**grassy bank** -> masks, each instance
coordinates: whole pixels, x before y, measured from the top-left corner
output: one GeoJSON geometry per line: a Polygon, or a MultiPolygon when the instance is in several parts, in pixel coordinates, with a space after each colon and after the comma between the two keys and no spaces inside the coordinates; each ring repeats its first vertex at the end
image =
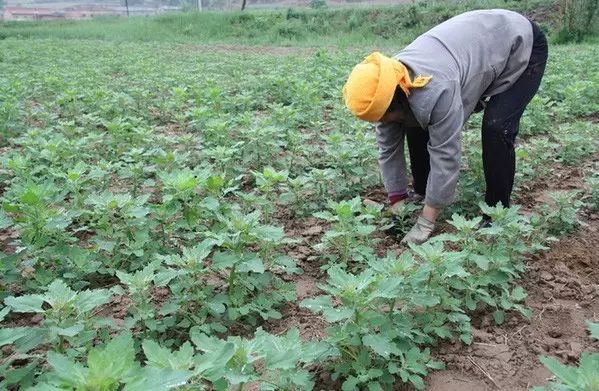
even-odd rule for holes
{"type": "Polygon", "coordinates": [[[189,43],[210,43],[298,45],[327,45],[350,46],[365,44],[406,43],[433,26],[455,15],[472,9],[495,8],[508,8],[528,14],[539,16],[545,29],[551,30],[556,13],[549,11],[554,1],[542,0],[524,1],[469,0],[465,1],[425,1],[414,4],[402,4],[386,7],[313,10],[289,10],[238,12],[215,12],[172,14],[155,17],[115,18],[100,18],[89,21],[15,22],[0,23],[0,39],[12,37],[28,38],[95,39],[121,41],[155,41],[189,43]],[[539,13],[539,9],[548,11],[539,13]]]}

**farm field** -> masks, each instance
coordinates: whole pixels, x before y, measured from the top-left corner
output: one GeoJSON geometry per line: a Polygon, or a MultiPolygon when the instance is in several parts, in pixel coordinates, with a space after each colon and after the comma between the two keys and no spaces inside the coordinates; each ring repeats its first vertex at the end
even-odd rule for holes
{"type": "Polygon", "coordinates": [[[463,166],[456,203],[444,213],[438,235],[425,245],[401,247],[401,231],[410,228],[419,206],[406,204],[404,218],[392,232],[377,164],[377,151],[372,127],[353,118],[343,105],[340,90],[353,65],[375,48],[392,54],[397,48],[263,47],[7,37],[0,46],[0,389],[71,390],[310,390],[398,389],[463,390],[527,390],[546,385],[555,374],[560,379],[578,379],[577,390],[593,390],[599,383],[599,260],[597,253],[599,238],[599,45],[589,44],[551,45],[547,72],[540,91],[528,107],[520,128],[514,207],[507,209],[480,206],[484,187],[480,149],[480,116],[472,116],[463,137],[463,166]],[[477,229],[482,211],[494,218],[491,227],[477,229]],[[553,360],[573,366],[580,365],[575,378],[553,360]]]}

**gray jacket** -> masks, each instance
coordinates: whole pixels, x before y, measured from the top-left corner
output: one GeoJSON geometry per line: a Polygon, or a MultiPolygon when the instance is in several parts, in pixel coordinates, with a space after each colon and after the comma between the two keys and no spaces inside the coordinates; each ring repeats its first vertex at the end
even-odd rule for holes
{"type": "MultiPolygon", "coordinates": [[[[524,71],[528,64],[533,44],[533,33],[530,21],[520,14],[505,10],[482,10],[468,12],[449,19],[420,36],[412,43],[398,53],[395,57],[407,66],[413,75],[433,75],[426,87],[412,89],[408,101],[415,117],[422,128],[428,130],[430,137],[428,146],[431,167],[426,190],[426,204],[439,208],[446,206],[454,200],[461,159],[461,129],[480,99],[498,94],[508,89],[524,71]]],[[[404,153],[404,129],[396,123],[376,124],[376,136],[379,149],[379,164],[387,192],[401,191],[406,188],[408,183],[404,153]]]]}

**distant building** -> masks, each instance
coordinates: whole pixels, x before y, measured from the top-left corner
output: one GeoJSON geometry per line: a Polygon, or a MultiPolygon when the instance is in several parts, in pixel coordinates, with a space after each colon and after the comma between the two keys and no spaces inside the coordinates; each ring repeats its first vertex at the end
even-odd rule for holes
{"type": "Polygon", "coordinates": [[[117,16],[122,14],[119,11],[111,7],[109,7],[91,4],[85,5],[78,5],[62,8],[65,13],[65,19],[88,19],[93,17],[102,16],[117,16]]]}
{"type": "Polygon", "coordinates": [[[6,20],[52,20],[65,19],[65,13],[62,11],[44,8],[11,7],[5,7],[4,9],[3,18],[6,20]]]}

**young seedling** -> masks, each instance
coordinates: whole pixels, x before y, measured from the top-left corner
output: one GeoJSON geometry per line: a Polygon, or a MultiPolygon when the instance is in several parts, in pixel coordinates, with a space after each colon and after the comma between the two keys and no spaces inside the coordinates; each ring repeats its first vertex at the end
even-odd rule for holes
{"type": "Polygon", "coordinates": [[[332,223],[331,228],[325,233],[320,243],[314,247],[322,252],[331,250],[339,255],[340,262],[347,262],[353,259],[357,260],[361,257],[360,253],[371,253],[371,247],[370,246],[371,242],[370,236],[377,227],[370,223],[378,217],[383,205],[363,207],[360,197],[347,201],[342,201],[338,203],[331,201],[328,204],[330,211],[317,212],[313,214],[316,217],[332,223]]]}
{"type": "Polygon", "coordinates": [[[67,347],[72,348],[79,347],[91,342],[96,335],[99,324],[94,317],[94,309],[108,302],[112,296],[111,291],[104,289],[87,290],[78,292],[72,290],[62,280],[55,280],[48,287],[44,294],[30,294],[16,297],[12,296],[5,298],[4,303],[12,313],[33,313],[40,314],[43,318],[41,327],[23,327],[12,329],[5,329],[4,334],[12,335],[7,339],[9,343],[13,343],[18,351],[24,353],[43,343],[51,343],[60,352],[64,353],[67,347]]]}

